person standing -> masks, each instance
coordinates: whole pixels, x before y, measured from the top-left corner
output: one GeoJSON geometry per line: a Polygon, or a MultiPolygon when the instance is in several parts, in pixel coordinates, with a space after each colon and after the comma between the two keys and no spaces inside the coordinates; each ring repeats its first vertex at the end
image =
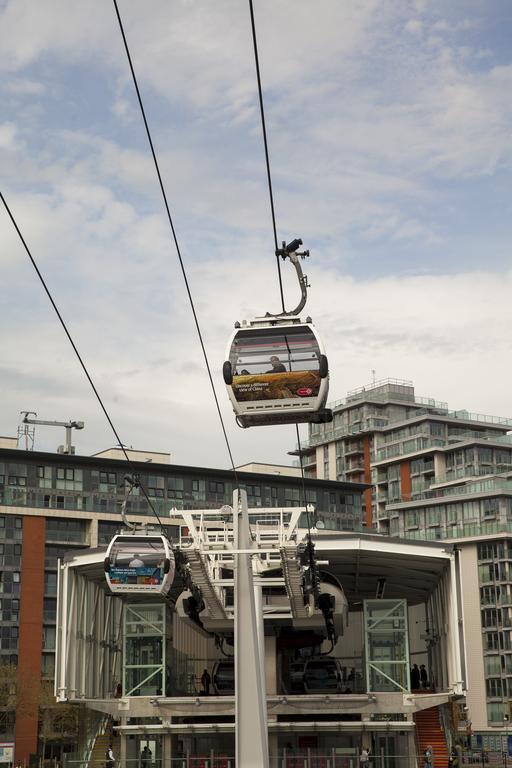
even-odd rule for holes
{"type": "Polygon", "coordinates": [[[420,671],[417,664],[414,664],[411,670],[411,690],[418,690],[420,687],[420,671]]]}
{"type": "Polygon", "coordinates": [[[434,768],[434,755],[432,745],[428,745],[423,754],[424,760],[424,768],[434,768]]]}
{"type": "Polygon", "coordinates": [[[421,687],[425,690],[428,686],[428,677],[426,668],[424,664],[423,663],[420,667],[420,673],[421,687]]]}
{"type": "Polygon", "coordinates": [[[363,747],[361,750],[360,759],[360,767],[363,768],[369,768],[370,763],[369,758],[369,751],[367,748],[363,747]]]}
{"type": "Polygon", "coordinates": [[[151,762],[151,751],[146,743],[141,753],[140,758],[141,768],[148,768],[151,762]]]}
{"type": "Polygon", "coordinates": [[[115,760],[114,754],[113,751],[112,744],[109,744],[108,748],[106,752],[106,768],[114,768],[115,760]]]}
{"type": "Polygon", "coordinates": [[[205,668],[201,677],[201,683],[203,690],[203,695],[209,695],[210,691],[211,677],[207,669],[205,668]]]}

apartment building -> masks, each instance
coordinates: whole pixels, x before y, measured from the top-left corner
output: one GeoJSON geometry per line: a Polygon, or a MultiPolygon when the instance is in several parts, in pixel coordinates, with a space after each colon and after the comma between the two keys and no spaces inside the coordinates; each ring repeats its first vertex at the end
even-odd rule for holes
{"type": "MultiPolygon", "coordinates": [[[[51,681],[54,674],[56,631],[57,562],[68,551],[106,546],[121,526],[120,509],[125,496],[125,475],[128,470],[136,472],[169,536],[176,541],[182,521],[174,510],[219,508],[232,500],[234,477],[231,471],[171,464],[167,454],[130,451],[132,469],[128,468],[119,449],[111,449],[91,457],[19,449],[15,439],[2,438],[0,445],[0,663],[5,673],[10,668],[17,672],[18,696],[11,696],[12,681],[4,680],[5,695],[0,698],[0,742],[8,743],[15,738],[17,754],[25,757],[42,751],[40,706],[47,704],[50,711],[51,686],[34,695],[35,680],[51,681]]],[[[357,531],[361,528],[362,488],[359,484],[307,478],[305,485],[307,501],[315,506],[315,523],[326,530],[357,531]]],[[[284,468],[269,467],[267,471],[238,471],[238,480],[246,490],[251,508],[294,507],[302,504],[302,481],[284,468]]],[[[76,739],[68,723],[61,721],[55,726],[46,718],[44,741],[47,757],[56,756],[76,739]]],[[[146,499],[136,488],[126,505],[130,519],[139,522],[156,521],[146,499]]]]}
{"type": "Polygon", "coordinates": [[[345,400],[334,403],[334,419],[331,425],[311,425],[308,443],[303,446],[303,459],[308,477],[348,479],[372,484],[364,493],[364,514],[366,525],[384,534],[402,539],[446,541],[456,545],[462,569],[461,593],[465,632],[467,706],[461,726],[472,735],[473,745],[495,750],[504,732],[508,738],[509,699],[512,695],[512,454],[512,419],[449,409],[447,404],[427,397],[417,397],[412,382],[388,379],[349,393],[345,400]]]}

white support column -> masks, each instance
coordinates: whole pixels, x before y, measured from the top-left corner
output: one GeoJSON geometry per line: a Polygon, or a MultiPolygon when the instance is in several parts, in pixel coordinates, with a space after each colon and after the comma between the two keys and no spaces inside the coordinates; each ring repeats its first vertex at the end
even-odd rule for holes
{"type": "MultiPolygon", "coordinates": [[[[127,764],[127,737],[126,732],[122,729],[120,739],[120,747],[119,762],[121,767],[124,768],[127,764]]],[[[121,717],[121,726],[125,726],[127,723],[127,717],[121,717]]]]}
{"type": "Polygon", "coordinates": [[[450,598],[449,607],[451,614],[448,619],[450,627],[450,640],[452,652],[453,663],[451,680],[449,681],[452,685],[455,693],[463,694],[462,666],[460,648],[459,642],[460,638],[460,626],[462,623],[458,608],[456,555],[453,552],[450,564],[450,575],[449,590],[450,598]]]}
{"type": "MultiPolygon", "coordinates": [[[[265,676],[260,639],[263,638],[263,619],[261,606],[256,610],[252,561],[251,554],[236,554],[235,562],[235,691],[236,764],[245,768],[269,768],[265,680],[265,676]]],[[[247,550],[254,546],[250,531],[246,491],[237,489],[233,495],[233,506],[235,537],[235,548],[247,550]]]]}
{"type": "Polygon", "coordinates": [[[68,634],[68,591],[69,569],[64,568],[61,561],[59,560],[58,566],[59,572],[58,584],[57,617],[57,643],[56,666],[58,670],[56,677],[55,693],[58,700],[63,701],[67,699],[67,670],[68,644],[70,641],[68,634]]]}

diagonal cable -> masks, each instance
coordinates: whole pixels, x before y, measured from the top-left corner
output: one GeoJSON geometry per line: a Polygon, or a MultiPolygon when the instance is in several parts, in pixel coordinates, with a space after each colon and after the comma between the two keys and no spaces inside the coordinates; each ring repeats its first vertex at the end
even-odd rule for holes
{"type": "MultiPolygon", "coordinates": [[[[74,341],[46,283],[11,211],[2,192],[0,192],[0,197],[9,217],[30,260],[66,335],[85,374],[103,412],[124,454],[126,460],[132,472],[137,474],[134,466],[129,457],[110,416],[74,341]]],[[[159,523],[162,527],[162,522],[145,489],[139,481],[139,485],[148,504],[159,523]]]]}
{"type": "Polygon", "coordinates": [[[188,279],[174,225],[160,169],[142,99],[121,17],[118,6],[117,0],[113,0],[115,10],[128,61],[134,85],[152,156],[167,216],[184,281],[206,366],[215,403],[231,464],[238,486],[238,479],[235,465],[223,418],[221,412],[214,384],[210,366],[189,284],[188,279]]]}

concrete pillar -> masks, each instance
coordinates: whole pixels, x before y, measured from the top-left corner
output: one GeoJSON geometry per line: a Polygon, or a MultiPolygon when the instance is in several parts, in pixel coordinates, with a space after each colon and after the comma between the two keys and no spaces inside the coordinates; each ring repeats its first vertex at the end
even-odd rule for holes
{"type": "Polygon", "coordinates": [[[434,453],[434,465],[435,479],[442,478],[446,475],[446,462],[444,453],[434,453]]]}
{"type": "MultiPolygon", "coordinates": [[[[123,730],[120,735],[120,752],[119,756],[120,764],[120,768],[125,768],[126,764],[128,747],[127,742],[127,735],[123,730]]],[[[123,717],[121,720],[121,724],[122,726],[126,725],[127,719],[123,717]]]]}
{"type": "Polygon", "coordinates": [[[416,734],[414,730],[412,730],[407,733],[407,740],[408,768],[418,768],[418,758],[416,748],[416,734]]]}
{"type": "Polygon", "coordinates": [[[265,674],[267,695],[273,695],[277,694],[277,665],[276,642],[276,636],[268,636],[264,638],[265,656],[265,674]]]}
{"type": "Polygon", "coordinates": [[[99,534],[98,533],[98,519],[91,519],[89,525],[89,544],[91,548],[95,548],[99,546],[98,539],[99,534]]]}
{"type": "Polygon", "coordinates": [[[280,768],[279,760],[278,747],[278,733],[269,733],[268,739],[269,747],[269,762],[270,768],[280,768]]]}
{"type": "Polygon", "coordinates": [[[316,477],[319,479],[324,479],[324,462],[323,449],[323,445],[316,448],[316,477]]]}
{"type": "MultiPolygon", "coordinates": [[[[173,755],[173,738],[172,734],[168,733],[164,733],[161,738],[161,766],[167,766],[172,764],[171,762],[173,755]]],[[[166,718],[170,721],[172,718],[166,718]]]]}

